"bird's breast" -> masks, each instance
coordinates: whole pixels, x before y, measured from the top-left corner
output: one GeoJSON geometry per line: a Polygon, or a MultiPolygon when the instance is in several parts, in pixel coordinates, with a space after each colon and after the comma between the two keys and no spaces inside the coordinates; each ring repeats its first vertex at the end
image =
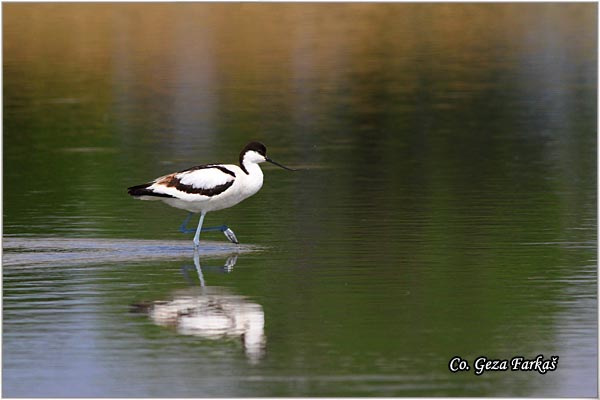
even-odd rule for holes
{"type": "Polygon", "coordinates": [[[245,174],[240,177],[240,191],[247,197],[251,196],[258,192],[261,188],[263,184],[263,176],[262,172],[260,173],[251,173],[247,175],[245,174]]]}

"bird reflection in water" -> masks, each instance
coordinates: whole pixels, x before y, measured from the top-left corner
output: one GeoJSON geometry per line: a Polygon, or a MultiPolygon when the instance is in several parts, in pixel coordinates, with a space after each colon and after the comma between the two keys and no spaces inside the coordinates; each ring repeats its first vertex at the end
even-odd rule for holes
{"type": "MultiPolygon", "coordinates": [[[[175,292],[171,301],[158,301],[133,305],[135,311],[147,313],[155,324],[162,326],[175,328],[178,333],[213,340],[240,339],[247,357],[251,363],[256,363],[264,356],[266,347],[266,339],[264,331],[264,312],[261,305],[252,302],[243,296],[231,294],[224,288],[206,286],[198,254],[194,254],[194,266],[197,270],[200,281],[200,287],[190,288],[175,292]]],[[[237,255],[231,255],[222,267],[206,267],[224,272],[230,272],[237,261],[237,255]]],[[[191,267],[183,266],[184,276],[189,280],[188,272],[191,267]]]]}
{"type": "MultiPolygon", "coordinates": [[[[206,286],[203,274],[202,268],[199,261],[199,254],[196,250],[194,253],[194,266],[186,265],[182,266],[181,270],[187,282],[193,285],[194,284],[192,278],[190,278],[189,271],[195,269],[198,275],[201,287],[205,288],[206,286]]],[[[203,267],[205,270],[213,272],[228,273],[232,272],[238,258],[238,254],[232,254],[225,262],[223,266],[207,266],[203,267]]]]}

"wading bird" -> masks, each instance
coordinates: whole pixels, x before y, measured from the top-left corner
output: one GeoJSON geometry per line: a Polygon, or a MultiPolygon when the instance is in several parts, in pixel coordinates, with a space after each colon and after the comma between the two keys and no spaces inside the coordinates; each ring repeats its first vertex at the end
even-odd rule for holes
{"type": "Polygon", "coordinates": [[[228,164],[209,164],[197,166],[188,169],[162,176],[149,183],[127,188],[130,195],[142,200],[160,200],[173,207],[186,210],[190,213],[179,228],[183,233],[194,231],[186,228],[188,221],[194,213],[200,213],[199,221],[193,241],[196,249],[199,245],[200,232],[221,230],[232,243],[239,243],[233,231],[225,225],[217,227],[202,228],[204,217],[209,212],[231,207],[258,192],[263,185],[263,174],[259,164],[266,161],[288,170],[295,171],[272,160],[266,155],[266,148],[262,143],[252,142],[244,147],[239,156],[239,166],[228,164]]]}

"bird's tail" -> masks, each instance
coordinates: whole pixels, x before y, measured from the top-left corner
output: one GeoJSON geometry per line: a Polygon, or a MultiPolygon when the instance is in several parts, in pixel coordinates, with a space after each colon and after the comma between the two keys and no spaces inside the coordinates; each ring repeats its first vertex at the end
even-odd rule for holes
{"type": "Polygon", "coordinates": [[[151,185],[147,183],[130,187],[127,190],[128,194],[132,196],[139,197],[139,196],[152,195],[152,191],[147,188],[151,185]]]}
{"type": "Polygon", "coordinates": [[[136,197],[142,197],[146,196],[157,197],[174,197],[167,194],[161,193],[157,193],[148,187],[154,183],[147,183],[130,187],[127,190],[129,195],[136,197]]]}

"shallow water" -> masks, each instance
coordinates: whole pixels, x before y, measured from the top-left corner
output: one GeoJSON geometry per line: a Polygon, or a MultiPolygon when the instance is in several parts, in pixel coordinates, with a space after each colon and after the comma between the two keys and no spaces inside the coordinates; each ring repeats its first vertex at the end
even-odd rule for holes
{"type": "Polygon", "coordinates": [[[8,397],[397,396],[593,396],[597,395],[596,4],[135,4],[12,4],[4,5],[3,395],[8,397]],[[161,204],[136,201],[128,197],[124,188],[175,170],[206,162],[235,162],[239,151],[249,140],[263,140],[272,159],[303,170],[293,173],[265,165],[265,185],[258,194],[234,208],[208,214],[206,225],[229,224],[243,245],[234,247],[219,233],[205,234],[199,258],[194,261],[190,237],[176,231],[186,214],[161,204]],[[491,359],[534,358],[560,356],[555,372],[491,371],[475,376],[473,361],[480,355],[491,359]],[[451,373],[447,365],[454,355],[469,361],[471,371],[451,373]]]}

